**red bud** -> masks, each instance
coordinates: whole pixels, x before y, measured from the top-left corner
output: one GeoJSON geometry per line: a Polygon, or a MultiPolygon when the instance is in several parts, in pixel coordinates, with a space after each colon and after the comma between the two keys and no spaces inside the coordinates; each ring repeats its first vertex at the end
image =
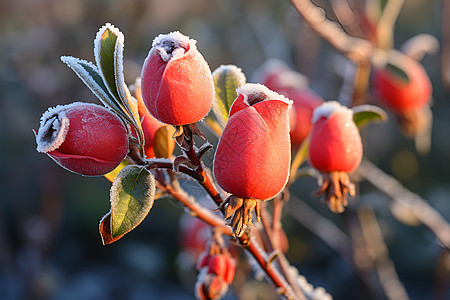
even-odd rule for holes
{"type": "Polygon", "coordinates": [[[95,104],[78,102],[67,105],[51,108],[44,113],[41,119],[40,127],[36,136],[37,147],[37,151],[48,154],[54,161],[64,168],[75,173],[88,176],[96,176],[103,175],[110,172],[116,168],[125,157],[128,152],[128,133],[124,124],[117,115],[106,108],[95,104]]]}
{"type": "Polygon", "coordinates": [[[226,191],[239,197],[266,200],[275,197],[284,187],[288,179],[290,160],[290,145],[288,111],[293,102],[259,84],[246,84],[237,90],[238,96],[230,110],[230,116],[217,147],[214,164],[214,173],[217,183],[226,191]]]}
{"type": "Polygon", "coordinates": [[[391,64],[387,64],[381,68],[375,68],[372,79],[372,86],[380,101],[384,103],[396,112],[402,112],[419,109],[425,105],[431,98],[432,92],[432,86],[429,78],[423,66],[418,62],[402,54],[395,54],[395,61],[391,64]]]}
{"type": "Polygon", "coordinates": [[[221,254],[217,254],[212,256],[211,256],[208,262],[208,273],[213,273],[219,276],[224,277],[226,270],[227,266],[225,256],[221,254]]]}
{"type": "Polygon", "coordinates": [[[322,172],[340,171],[345,172],[350,172],[356,169],[360,164],[362,157],[362,145],[360,135],[357,127],[353,120],[353,111],[335,101],[330,101],[321,105],[314,111],[313,118],[313,124],[309,152],[310,163],[318,170],[322,172]]]}
{"type": "Polygon", "coordinates": [[[197,122],[207,115],[212,106],[214,97],[214,84],[210,69],[207,63],[195,46],[196,41],[178,32],[173,32],[165,35],[161,34],[153,40],[153,46],[145,60],[141,76],[142,80],[142,97],[149,111],[155,118],[164,123],[174,125],[185,125],[197,122]]]}

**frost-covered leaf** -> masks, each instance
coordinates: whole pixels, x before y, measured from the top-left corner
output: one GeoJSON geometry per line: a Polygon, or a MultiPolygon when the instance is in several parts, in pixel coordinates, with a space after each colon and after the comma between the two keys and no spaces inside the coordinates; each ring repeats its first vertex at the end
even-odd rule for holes
{"type": "Polygon", "coordinates": [[[90,62],[85,60],[69,56],[62,56],[60,59],[70,68],[75,72],[75,73],[82,81],[103,104],[111,109],[118,114],[123,118],[127,118],[120,107],[119,103],[117,103],[115,99],[111,94],[103,81],[103,77],[99,72],[96,66],[90,62]]]}
{"type": "Polygon", "coordinates": [[[120,99],[118,89],[116,85],[115,72],[115,56],[119,49],[117,48],[123,48],[123,34],[115,28],[110,24],[108,23],[99,30],[94,41],[94,51],[95,59],[97,66],[101,73],[105,83],[109,91],[116,99],[120,99]]]}
{"type": "Polygon", "coordinates": [[[232,105],[237,96],[236,89],[246,83],[246,78],[241,69],[233,65],[222,65],[213,72],[213,76],[215,87],[215,99],[214,103],[213,108],[214,113],[220,125],[224,127],[228,119],[229,112],[232,105]]]}
{"type": "Polygon", "coordinates": [[[125,114],[129,116],[130,122],[136,129],[142,154],[143,152],[144,137],[141,125],[139,119],[137,100],[132,97],[124,80],[123,67],[124,35],[119,30],[109,23],[107,23],[98,31],[94,42],[94,55],[97,66],[110,93],[117,101],[125,114]]]}
{"type": "Polygon", "coordinates": [[[134,165],[127,165],[119,173],[112,185],[110,193],[111,209],[111,219],[110,221],[111,235],[114,239],[121,236],[132,230],[143,221],[149,212],[154,202],[155,190],[155,181],[154,177],[145,167],[134,165]]]}
{"type": "Polygon", "coordinates": [[[387,114],[384,110],[377,106],[371,105],[362,105],[358,106],[352,107],[353,113],[354,111],[353,118],[353,119],[355,123],[358,127],[361,127],[365,125],[370,122],[379,122],[386,121],[388,117],[387,118],[387,114]]]}

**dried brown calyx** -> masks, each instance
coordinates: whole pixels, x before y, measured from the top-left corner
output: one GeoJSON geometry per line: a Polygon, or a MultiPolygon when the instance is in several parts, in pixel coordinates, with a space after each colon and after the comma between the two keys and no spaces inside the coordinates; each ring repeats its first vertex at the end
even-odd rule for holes
{"type": "Polygon", "coordinates": [[[224,208],[226,204],[225,213],[225,219],[230,219],[230,225],[233,229],[233,235],[236,237],[241,237],[249,225],[253,225],[252,222],[253,221],[251,213],[254,209],[258,223],[261,218],[261,213],[260,200],[248,198],[243,198],[231,195],[224,201],[219,209],[224,208]]]}
{"type": "Polygon", "coordinates": [[[348,204],[347,199],[348,195],[355,196],[355,186],[350,180],[348,173],[339,171],[331,171],[333,172],[322,173],[322,184],[320,188],[313,194],[316,196],[320,196],[321,194],[325,194],[325,203],[327,203],[330,210],[336,213],[340,213],[344,212],[345,208],[348,204]]]}

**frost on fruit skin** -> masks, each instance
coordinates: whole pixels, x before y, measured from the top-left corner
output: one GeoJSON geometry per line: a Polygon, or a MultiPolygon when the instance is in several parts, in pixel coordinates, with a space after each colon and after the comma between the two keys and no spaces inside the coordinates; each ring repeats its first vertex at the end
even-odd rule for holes
{"type": "Polygon", "coordinates": [[[161,122],[172,125],[188,125],[201,120],[208,114],[212,107],[215,94],[213,78],[209,66],[195,45],[196,41],[178,32],[173,32],[169,34],[160,35],[154,39],[153,46],[144,62],[141,75],[142,81],[141,85],[143,101],[152,115],[161,122]]]}
{"type": "Polygon", "coordinates": [[[322,117],[329,119],[332,114],[336,112],[340,114],[342,117],[347,119],[348,120],[352,119],[353,115],[353,111],[351,109],[344,106],[339,103],[340,102],[334,101],[328,101],[316,109],[315,109],[313,113],[312,122],[315,123],[322,117]]]}
{"type": "MultiPolygon", "coordinates": [[[[69,129],[70,121],[65,114],[65,107],[59,105],[53,108],[49,108],[42,116],[40,122],[40,126],[36,136],[37,147],[36,150],[41,153],[44,153],[52,151],[58,148],[63,142],[66,136],[69,129]]],[[[80,103],[74,103],[71,105],[76,105],[80,103]]]]}
{"type": "Polygon", "coordinates": [[[288,112],[292,101],[271,91],[259,84],[247,84],[237,90],[239,94],[230,111],[230,117],[220,139],[216,152],[214,163],[214,174],[217,182],[225,191],[239,197],[266,200],[273,198],[283,189],[288,179],[290,160],[290,146],[288,112]]]}
{"type": "Polygon", "coordinates": [[[128,152],[128,133],[125,126],[119,117],[106,108],[95,104],[76,102],[68,105],[61,105],[47,110],[41,118],[40,127],[36,135],[37,151],[46,154],[62,167],[72,172],[87,176],[97,176],[105,174],[113,170],[121,162],[128,152]]]}
{"type": "Polygon", "coordinates": [[[178,31],[175,31],[168,34],[160,34],[154,39],[152,43],[152,47],[155,48],[158,53],[163,61],[168,62],[171,58],[176,59],[181,57],[188,49],[196,50],[196,41],[182,34],[178,31]]]}
{"type": "Polygon", "coordinates": [[[265,86],[261,84],[248,83],[240,87],[238,87],[236,91],[238,95],[237,99],[234,102],[230,109],[229,117],[241,110],[254,105],[259,102],[267,100],[276,100],[284,102],[288,105],[287,109],[290,109],[293,103],[293,101],[269,89],[265,86]]]}
{"type": "Polygon", "coordinates": [[[348,203],[346,195],[355,196],[355,186],[350,180],[348,173],[354,171],[360,164],[362,157],[362,144],[358,129],[353,119],[353,111],[335,101],[331,101],[323,104],[316,109],[313,114],[313,127],[310,135],[309,156],[309,160],[312,166],[321,172],[322,177],[319,181],[320,189],[314,194],[318,196],[325,193],[325,201],[328,205],[331,211],[341,214],[348,203]]]}
{"type": "Polygon", "coordinates": [[[340,171],[345,172],[351,172],[359,166],[362,158],[362,144],[358,129],[353,120],[353,111],[335,101],[328,101],[314,110],[313,117],[313,127],[311,133],[311,137],[309,155],[310,162],[316,169],[322,172],[340,171]]]}

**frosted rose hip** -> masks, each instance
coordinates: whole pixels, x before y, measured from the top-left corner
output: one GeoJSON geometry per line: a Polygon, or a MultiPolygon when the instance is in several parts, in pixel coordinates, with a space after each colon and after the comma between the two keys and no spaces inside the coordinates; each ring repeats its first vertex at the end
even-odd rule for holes
{"type": "Polygon", "coordinates": [[[227,192],[242,198],[251,198],[265,200],[275,197],[284,187],[288,179],[290,163],[290,145],[288,111],[293,102],[259,84],[247,84],[237,89],[238,96],[230,110],[230,117],[223,132],[217,147],[214,163],[214,173],[217,183],[227,192]]]}
{"type": "Polygon", "coordinates": [[[360,135],[357,127],[353,120],[353,111],[335,101],[329,101],[320,106],[314,111],[309,152],[311,164],[318,170],[324,172],[339,171],[348,172],[352,172],[359,166],[362,156],[362,145],[360,135]]]}
{"type": "Polygon", "coordinates": [[[321,188],[315,193],[318,195],[325,193],[325,200],[332,211],[338,213],[342,213],[347,205],[347,194],[355,196],[355,186],[350,180],[348,173],[354,171],[360,164],[362,157],[362,145],[360,135],[357,127],[353,120],[353,111],[335,101],[330,101],[323,104],[314,110],[313,117],[313,127],[310,135],[309,160],[312,166],[321,172],[321,188]]]}
{"type": "Polygon", "coordinates": [[[95,104],[77,102],[70,104],[48,109],[42,116],[40,126],[36,136],[37,147],[37,151],[48,155],[57,163],[64,168],[75,173],[87,176],[96,176],[103,175],[110,172],[116,168],[128,153],[128,132],[124,124],[119,117],[106,108],[95,104]]]}
{"type": "Polygon", "coordinates": [[[178,32],[173,32],[169,34],[162,34],[155,38],[151,49],[144,63],[141,75],[142,81],[142,94],[144,102],[150,112],[155,118],[164,123],[174,125],[186,125],[194,123],[206,116],[212,107],[214,96],[214,85],[211,71],[207,63],[196,47],[196,41],[178,32]]]}

